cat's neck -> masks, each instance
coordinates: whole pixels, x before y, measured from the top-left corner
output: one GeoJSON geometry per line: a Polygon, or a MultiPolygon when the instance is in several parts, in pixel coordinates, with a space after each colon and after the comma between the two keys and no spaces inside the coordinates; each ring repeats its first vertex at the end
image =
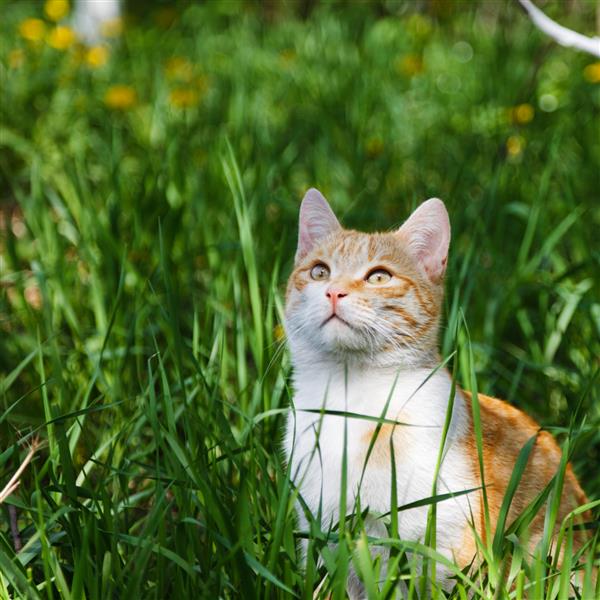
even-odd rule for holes
{"type": "Polygon", "coordinates": [[[425,360],[411,363],[403,362],[392,364],[379,364],[373,361],[357,360],[341,360],[337,357],[330,357],[322,356],[319,360],[305,361],[293,361],[293,378],[294,386],[297,392],[308,392],[309,396],[319,395],[328,390],[345,390],[360,389],[363,393],[370,394],[369,389],[391,389],[397,384],[402,385],[402,381],[411,380],[423,381],[442,375],[446,378],[448,374],[439,355],[425,360]]]}
{"type": "Polygon", "coordinates": [[[381,366],[358,364],[353,367],[334,361],[298,366],[293,372],[294,400],[295,407],[301,409],[317,409],[324,406],[331,410],[348,410],[351,406],[351,412],[380,416],[387,406],[395,415],[401,409],[412,415],[418,414],[423,417],[423,422],[436,423],[439,419],[443,421],[452,383],[452,379],[446,368],[439,363],[433,365],[409,366],[405,365],[381,366]]]}
{"type": "Polygon", "coordinates": [[[313,374],[332,376],[339,376],[350,373],[356,376],[363,376],[367,374],[374,376],[379,375],[383,376],[423,369],[433,370],[441,365],[442,359],[437,351],[422,352],[418,353],[414,351],[401,356],[393,355],[383,355],[375,356],[364,354],[333,355],[326,353],[292,353],[292,363],[294,371],[297,375],[309,376],[313,374]]]}

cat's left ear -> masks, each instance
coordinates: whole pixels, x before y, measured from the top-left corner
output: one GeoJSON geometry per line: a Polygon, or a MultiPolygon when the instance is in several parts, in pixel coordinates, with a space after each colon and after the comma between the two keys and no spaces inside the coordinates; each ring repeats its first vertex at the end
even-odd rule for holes
{"type": "Polygon", "coordinates": [[[297,262],[312,250],[312,249],[319,240],[342,229],[340,224],[325,198],[318,190],[311,188],[306,193],[301,203],[299,219],[299,226],[298,245],[295,259],[297,262]]]}
{"type": "Polygon", "coordinates": [[[431,280],[435,283],[441,282],[445,273],[450,239],[450,224],[448,214],[444,204],[440,199],[433,198],[424,202],[413,212],[409,218],[399,229],[397,233],[406,244],[410,253],[414,256],[431,280]]]}

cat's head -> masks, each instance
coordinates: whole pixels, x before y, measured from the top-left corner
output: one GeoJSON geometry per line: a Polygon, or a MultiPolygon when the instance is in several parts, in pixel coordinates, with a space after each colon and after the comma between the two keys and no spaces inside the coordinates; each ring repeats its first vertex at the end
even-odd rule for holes
{"type": "Polygon", "coordinates": [[[295,362],[308,363],[321,360],[357,361],[385,365],[417,365],[431,362],[437,354],[437,336],[450,234],[448,215],[442,200],[430,199],[419,206],[398,230],[372,234],[343,229],[324,197],[314,188],[306,193],[300,209],[299,236],[294,269],[289,279],[286,298],[286,331],[295,362]]]}

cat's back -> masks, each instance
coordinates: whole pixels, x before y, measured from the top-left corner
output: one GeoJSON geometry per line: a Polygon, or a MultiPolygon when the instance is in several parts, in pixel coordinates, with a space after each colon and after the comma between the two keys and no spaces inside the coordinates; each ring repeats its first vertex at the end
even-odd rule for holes
{"type": "MultiPolygon", "coordinates": [[[[562,451],[554,438],[549,432],[541,430],[541,426],[522,411],[502,400],[478,393],[482,434],[484,474],[493,533],[508,484],[513,473],[518,456],[524,446],[532,437],[536,438],[526,466],[511,504],[507,525],[511,523],[533,500],[548,484],[559,470],[562,456],[562,451]]],[[[557,525],[574,508],[588,501],[569,464],[566,469],[557,525]]],[[[471,411],[469,411],[470,421],[470,431],[466,439],[468,454],[471,458],[473,468],[479,478],[478,454],[471,411]]],[[[531,526],[532,541],[541,534],[544,524],[544,512],[540,511],[531,526]]],[[[473,399],[469,392],[463,391],[464,396],[470,403],[473,399]]]]}

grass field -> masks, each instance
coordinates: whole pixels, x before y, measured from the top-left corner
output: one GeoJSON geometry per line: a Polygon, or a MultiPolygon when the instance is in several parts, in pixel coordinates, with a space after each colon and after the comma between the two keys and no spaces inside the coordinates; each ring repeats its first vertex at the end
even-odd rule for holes
{"type": "MultiPolygon", "coordinates": [[[[555,44],[534,29],[515,3],[385,2],[335,4],[230,2],[147,6],[111,28],[109,45],[83,48],[57,12],[44,13],[43,2],[1,2],[0,48],[0,490],[9,482],[36,439],[41,443],[17,490],[0,505],[0,598],[313,598],[342,598],[350,556],[373,597],[383,597],[403,577],[414,596],[427,585],[416,576],[415,555],[431,566],[437,558],[434,535],[427,546],[389,538],[394,558],[383,593],[376,592],[377,568],[370,559],[360,515],[330,534],[340,544],[328,547],[326,531],[299,532],[293,516],[295,499],[280,452],[280,435],[290,403],[290,367],[282,330],[283,290],[295,250],[298,203],[307,187],[320,187],[347,226],[368,230],[396,227],[420,201],[434,195],[446,200],[453,228],[442,348],[461,385],[510,400],[557,436],[592,503],[596,521],[587,546],[577,556],[569,550],[573,522],[563,524],[566,563],[556,566],[547,535],[538,553],[531,557],[519,542],[536,510],[548,503],[547,531],[551,531],[560,475],[522,521],[481,547],[482,566],[475,573],[459,574],[452,598],[595,598],[591,566],[600,564],[599,508],[600,490],[600,203],[598,113],[600,106],[600,62],[555,44]],[[311,533],[306,570],[296,551],[298,539],[311,533]],[[571,587],[570,574],[582,565],[579,578],[571,587]]],[[[595,4],[552,2],[544,9],[564,24],[590,36],[595,4]]],[[[434,585],[429,594],[445,597],[434,585]]]]}

